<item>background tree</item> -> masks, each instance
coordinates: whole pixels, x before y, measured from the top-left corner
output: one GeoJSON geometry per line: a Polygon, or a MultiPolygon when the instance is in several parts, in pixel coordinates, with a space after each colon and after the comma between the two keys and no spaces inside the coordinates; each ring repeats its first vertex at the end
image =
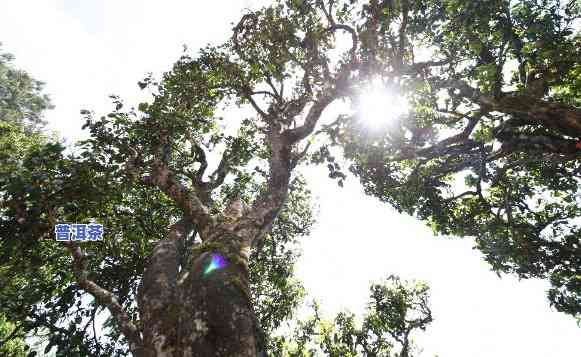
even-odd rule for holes
{"type": "Polygon", "coordinates": [[[45,124],[42,116],[44,111],[52,108],[49,98],[46,94],[42,93],[44,83],[34,79],[25,71],[14,68],[11,63],[14,58],[11,54],[4,52],[0,49],[0,121],[24,126],[29,132],[39,128],[45,124]]]}
{"type": "MultiPolygon", "coordinates": [[[[14,68],[11,63],[13,56],[0,50],[0,163],[0,188],[8,181],[29,150],[37,148],[47,142],[48,138],[39,132],[44,124],[42,119],[45,110],[52,108],[48,96],[42,93],[43,84],[30,76],[24,71],[14,68]]],[[[0,310],[0,354],[13,357],[25,355],[25,349],[24,338],[25,330],[19,319],[8,319],[9,311],[0,310]]],[[[4,283],[8,281],[9,272],[4,264],[0,263],[0,291],[6,287],[4,283]]],[[[16,218],[20,219],[24,211],[22,207],[14,206],[16,218]]],[[[4,208],[5,201],[3,196],[4,192],[0,192],[0,209],[4,208]]],[[[2,241],[8,237],[3,235],[2,241]]],[[[0,246],[4,245],[0,241],[0,246]]]]}
{"type": "Polygon", "coordinates": [[[311,318],[300,322],[290,337],[281,337],[278,342],[285,347],[279,350],[272,356],[287,356],[322,355],[336,357],[371,356],[382,357],[410,357],[415,355],[416,348],[413,342],[412,333],[426,329],[433,319],[428,303],[429,295],[429,288],[425,283],[412,281],[403,281],[396,276],[392,275],[380,283],[372,284],[370,288],[370,299],[361,324],[357,323],[354,313],[340,312],[331,322],[321,318],[318,304],[313,304],[314,314],[311,318]]]}

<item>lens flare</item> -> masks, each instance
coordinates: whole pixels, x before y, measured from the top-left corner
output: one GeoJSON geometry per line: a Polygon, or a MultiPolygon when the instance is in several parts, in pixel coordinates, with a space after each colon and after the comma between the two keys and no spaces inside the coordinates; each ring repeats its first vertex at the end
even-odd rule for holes
{"type": "Polygon", "coordinates": [[[210,262],[204,271],[203,275],[207,275],[211,272],[215,270],[224,268],[226,265],[226,261],[224,257],[219,254],[212,254],[211,256],[211,260],[210,262]]]}

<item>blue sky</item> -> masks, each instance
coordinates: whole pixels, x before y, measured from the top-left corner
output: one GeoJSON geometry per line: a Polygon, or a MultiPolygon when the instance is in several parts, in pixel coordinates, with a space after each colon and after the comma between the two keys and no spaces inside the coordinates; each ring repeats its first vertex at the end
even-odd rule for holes
{"type": "MultiPolygon", "coordinates": [[[[484,262],[470,239],[436,237],[421,223],[408,216],[398,214],[388,206],[364,195],[356,180],[350,178],[342,190],[328,180],[324,168],[310,168],[305,173],[319,205],[318,224],[303,245],[304,254],[296,270],[311,296],[321,301],[324,311],[330,315],[344,308],[360,314],[367,299],[369,282],[391,274],[428,281],[432,289],[431,303],[435,321],[424,335],[418,336],[418,344],[425,349],[422,356],[463,357],[517,357],[577,357],[581,348],[581,331],[572,318],[551,310],[544,294],[549,285],[542,281],[518,281],[509,275],[499,279],[484,262]]],[[[79,109],[86,108],[101,114],[110,109],[108,94],[117,94],[135,106],[143,97],[135,83],[148,72],[159,74],[168,69],[181,53],[183,43],[194,49],[210,42],[219,42],[227,37],[232,23],[241,16],[242,9],[256,1],[126,1],[19,0],[4,3],[0,15],[0,38],[4,49],[16,55],[16,65],[47,83],[46,88],[57,108],[47,115],[51,127],[72,142],[82,136],[79,109]]]]}

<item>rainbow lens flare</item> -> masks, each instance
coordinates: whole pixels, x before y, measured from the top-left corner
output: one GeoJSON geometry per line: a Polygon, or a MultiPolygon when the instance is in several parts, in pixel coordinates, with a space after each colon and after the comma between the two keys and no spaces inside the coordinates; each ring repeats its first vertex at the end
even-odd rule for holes
{"type": "Polygon", "coordinates": [[[210,262],[204,271],[203,275],[206,275],[215,270],[218,269],[224,268],[226,265],[226,261],[224,257],[219,254],[212,254],[211,256],[211,260],[210,262]]]}

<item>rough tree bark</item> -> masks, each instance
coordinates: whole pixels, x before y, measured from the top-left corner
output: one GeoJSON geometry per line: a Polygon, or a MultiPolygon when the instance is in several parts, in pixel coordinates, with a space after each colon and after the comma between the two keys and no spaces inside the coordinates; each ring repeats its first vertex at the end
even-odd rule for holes
{"type": "MultiPolygon", "coordinates": [[[[142,356],[259,356],[262,350],[260,332],[251,302],[249,289],[248,262],[250,248],[269,228],[286,198],[290,177],[290,146],[280,134],[272,132],[269,136],[272,154],[267,192],[255,202],[252,208],[246,210],[240,202],[233,201],[222,216],[202,219],[193,213],[207,212],[207,209],[194,207],[203,204],[186,202],[181,206],[186,208],[186,216],[171,227],[169,237],[156,245],[146,268],[139,291],[138,305],[143,326],[142,356]],[[184,239],[192,230],[195,225],[203,243],[195,248],[190,262],[179,272],[180,247],[184,239]]],[[[190,201],[191,193],[172,180],[172,176],[159,162],[160,168],[151,181],[179,202],[183,200],[190,201]]]]}
{"type": "Polygon", "coordinates": [[[249,296],[248,275],[248,262],[239,235],[225,230],[213,232],[211,241],[204,242],[204,249],[199,249],[193,256],[189,266],[178,273],[178,242],[173,238],[179,234],[174,234],[157,245],[144,275],[140,289],[138,302],[143,328],[143,356],[257,356],[259,341],[257,337],[258,327],[249,296]],[[225,267],[209,271],[209,267],[217,254],[224,259],[225,267]]]}

